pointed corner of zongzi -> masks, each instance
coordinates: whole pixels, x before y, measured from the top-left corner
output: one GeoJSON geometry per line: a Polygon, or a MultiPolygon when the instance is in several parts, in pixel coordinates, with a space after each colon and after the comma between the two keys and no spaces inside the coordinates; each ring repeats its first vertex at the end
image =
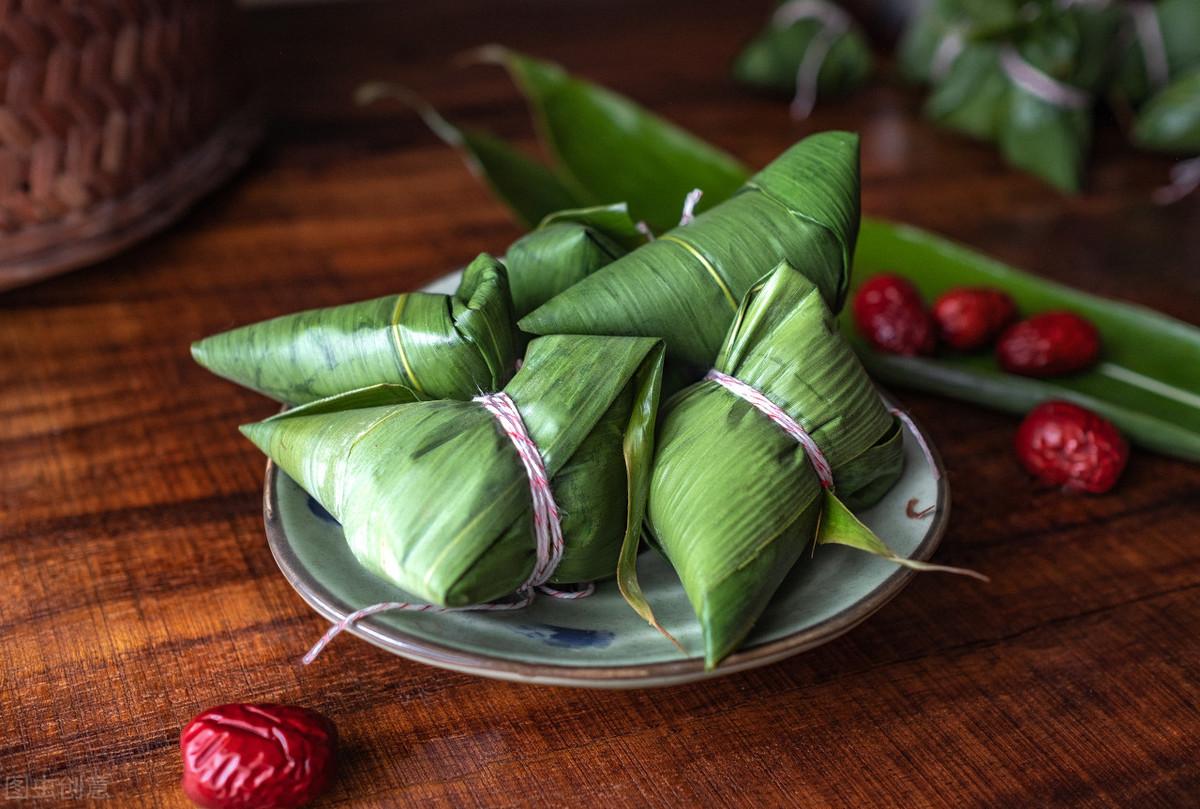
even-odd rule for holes
{"type": "MultiPolygon", "coordinates": [[[[786,573],[786,569],[770,570],[770,576],[760,579],[739,572],[719,584],[705,595],[696,612],[701,629],[704,648],[705,668],[710,670],[715,668],[741,645],[760,617],[786,573]]],[[[765,573],[756,562],[749,566],[765,573]]]]}
{"type": "Polygon", "coordinates": [[[212,346],[212,336],[194,341],[190,344],[190,353],[194,361],[201,366],[210,370],[210,353],[212,346]]]}
{"type": "Polygon", "coordinates": [[[255,351],[254,324],[218,333],[193,342],[190,347],[191,356],[195,362],[215,375],[243,386],[271,395],[256,385],[256,381],[250,369],[260,358],[255,351]]]}
{"type": "Polygon", "coordinates": [[[238,427],[239,432],[256,446],[262,452],[270,456],[271,437],[275,431],[273,424],[268,421],[262,421],[243,424],[238,427]]]}

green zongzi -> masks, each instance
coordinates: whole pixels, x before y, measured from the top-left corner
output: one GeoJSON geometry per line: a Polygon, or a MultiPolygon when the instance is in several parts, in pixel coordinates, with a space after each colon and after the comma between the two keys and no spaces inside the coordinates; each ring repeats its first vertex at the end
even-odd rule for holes
{"type": "Polygon", "coordinates": [[[514,320],[646,241],[622,203],[606,206],[561,211],[547,216],[537,228],[512,243],[502,263],[484,254],[469,265],[455,294],[407,293],[297,313],[242,327],[198,341],[192,348],[193,357],[212,372],[285,403],[300,404],[373,384],[402,384],[424,398],[468,398],[482,390],[497,390],[512,374],[521,339],[514,332],[514,320]]]}
{"type": "Polygon", "coordinates": [[[1066,190],[1078,190],[1091,140],[1094,99],[1108,81],[1110,52],[1122,19],[1117,8],[1097,3],[1060,3],[1053,0],[937,0],[926,5],[910,26],[900,49],[902,67],[907,76],[934,84],[926,109],[928,115],[942,124],[978,138],[995,142],[1010,164],[1025,169],[1066,190]]]}
{"type": "Polygon", "coordinates": [[[420,398],[468,398],[483,390],[497,390],[511,377],[517,356],[507,272],[500,262],[484,253],[468,266],[456,294],[404,293],[361,302],[301,312],[246,326],[201,340],[191,347],[195,360],[215,373],[287,404],[302,404],[369,385],[385,383],[407,386],[420,398]]]}
{"type": "Polygon", "coordinates": [[[1126,26],[1123,37],[1126,44],[1122,51],[1113,84],[1114,94],[1133,106],[1140,105],[1189,71],[1200,66],[1200,0],[1158,0],[1158,2],[1130,2],[1125,4],[1126,26]]]}
{"type": "Polygon", "coordinates": [[[766,28],[746,46],[734,63],[733,72],[736,79],[748,85],[778,92],[793,93],[792,116],[798,119],[808,118],[818,98],[829,98],[848,94],[862,85],[869,76],[872,62],[871,52],[859,28],[845,10],[829,0],[784,0],[776,9],[766,28]]]}
{"type": "Polygon", "coordinates": [[[589,275],[645,243],[647,239],[629,215],[623,202],[611,205],[560,211],[546,216],[537,228],[513,243],[505,257],[515,317],[522,317],[589,275]]]}
{"type": "Polygon", "coordinates": [[[1200,67],[1179,78],[1151,99],[1139,114],[1134,132],[1134,139],[1141,146],[1158,151],[1181,154],[1200,154],[1200,67]]]}
{"type": "Polygon", "coordinates": [[[664,337],[669,354],[698,365],[711,365],[741,299],[752,284],[781,261],[788,261],[813,282],[831,310],[840,311],[848,284],[849,265],[859,223],[859,144],[856,134],[827,131],[802,140],[752,178],[733,197],[582,280],[521,320],[520,327],[530,333],[615,334],[664,337]]]}
{"type": "Polygon", "coordinates": [[[541,524],[531,494],[531,479],[512,430],[498,423],[489,403],[499,395],[516,407],[526,445],[534,446],[559,510],[564,544],[560,560],[533,584],[588,582],[613,575],[625,536],[640,534],[646,476],[653,445],[653,423],[661,385],[662,343],[650,338],[555,336],[531,341],[523,366],[501,392],[469,401],[416,401],[407,388],[384,385],[314,402],[243,428],[243,432],[341,522],[349,547],[362,565],[414,596],[436,606],[457,607],[486,603],[524,588],[540,561],[541,524]]]}
{"type": "MultiPolygon", "coordinates": [[[[850,348],[838,335],[835,320],[813,283],[784,263],[747,293],[710,376],[675,395],[665,406],[659,429],[647,510],[649,527],[658,547],[674,565],[701,624],[707,666],[714,666],[741,643],[785,576],[817,535],[824,511],[864,507],[877,501],[894,483],[903,469],[902,427],[883,402],[850,348]],[[776,415],[769,416],[746,396],[768,400],[776,415]],[[788,421],[802,436],[779,426],[788,421]]],[[[649,610],[634,597],[633,604],[644,616],[649,610]]],[[[631,567],[622,566],[622,578],[632,579],[631,567]]]]}

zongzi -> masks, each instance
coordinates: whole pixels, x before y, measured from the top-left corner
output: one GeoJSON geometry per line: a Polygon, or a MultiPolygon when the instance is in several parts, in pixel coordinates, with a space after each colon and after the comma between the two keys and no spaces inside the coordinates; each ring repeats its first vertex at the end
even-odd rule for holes
{"type": "Polygon", "coordinates": [[[1126,44],[1122,51],[1113,85],[1115,95],[1134,106],[1140,105],[1189,71],[1200,66],[1200,0],[1160,0],[1153,2],[1138,1],[1125,3],[1126,23],[1123,39],[1126,44]]]}
{"type": "Polygon", "coordinates": [[[829,0],[784,0],[775,10],[768,25],[739,55],[733,66],[734,77],[745,84],[773,91],[793,93],[792,116],[798,119],[808,118],[818,98],[830,98],[848,94],[862,85],[869,76],[872,62],[871,52],[859,28],[845,10],[829,0]]]}
{"type": "Polygon", "coordinates": [[[580,281],[521,320],[520,328],[534,334],[614,334],[664,337],[669,354],[697,365],[711,366],[743,294],[763,275],[784,260],[803,271],[833,311],[840,310],[848,287],[849,266],[859,224],[859,143],[856,134],[827,131],[802,140],[752,178],[734,196],[580,281]]]}
{"type": "Polygon", "coordinates": [[[215,373],[287,404],[302,404],[366,386],[385,383],[403,385],[420,398],[469,398],[482,390],[499,390],[514,371],[516,346],[508,280],[504,265],[484,253],[469,265],[455,294],[403,293],[360,302],[296,313],[234,329],[199,341],[191,349],[196,361],[215,373]]]}
{"type": "Polygon", "coordinates": [[[1003,0],[937,0],[924,6],[908,29],[900,50],[902,68],[907,76],[934,84],[925,112],[934,120],[969,135],[996,143],[1010,164],[1034,173],[1064,190],[1078,190],[1091,140],[1093,101],[1108,79],[1110,52],[1122,19],[1118,10],[1106,4],[1003,0]]]}
{"type": "Polygon", "coordinates": [[[485,603],[520,590],[530,583],[580,583],[613,576],[625,536],[640,534],[663,360],[662,342],[648,338],[553,336],[531,341],[523,366],[501,392],[467,400],[416,401],[407,388],[383,385],[307,404],[243,428],[243,432],[341,522],[349,547],[362,565],[414,596],[439,606],[456,607],[485,603]],[[511,403],[522,426],[524,447],[533,446],[561,515],[562,555],[536,578],[542,558],[539,544],[542,527],[526,462],[513,430],[498,422],[491,405],[498,396],[511,403]]]}
{"type": "MultiPolygon", "coordinates": [[[[710,376],[675,395],[665,406],[659,429],[647,510],[649,527],[657,546],[675,567],[702,627],[706,664],[713,667],[741,643],[790,569],[816,538],[825,513],[865,507],[877,501],[894,483],[903,469],[902,426],[885,405],[849,346],[837,333],[836,320],[809,279],[784,263],[747,292],[710,376]]],[[[632,606],[645,616],[649,609],[634,598],[632,606]]],[[[831,522],[843,530],[848,523],[839,516],[831,522]]],[[[851,518],[852,530],[869,531],[851,518]]],[[[622,578],[637,575],[623,565],[622,578]]],[[[637,590],[623,582],[623,591],[637,590]]]]}
{"type": "Polygon", "coordinates": [[[514,328],[515,320],[593,272],[647,241],[621,203],[608,206],[560,211],[545,218],[541,225],[512,244],[502,263],[484,254],[469,265],[455,294],[408,293],[291,314],[234,329],[197,342],[191,348],[195,360],[215,373],[285,403],[300,404],[373,384],[400,384],[411,388],[421,398],[468,398],[483,390],[498,390],[512,374],[521,341],[514,328]]]}
{"type": "Polygon", "coordinates": [[[1183,154],[1200,154],[1200,67],[1179,78],[1151,99],[1142,110],[1138,118],[1134,132],[1134,139],[1141,146],[1158,151],[1183,154]]]}

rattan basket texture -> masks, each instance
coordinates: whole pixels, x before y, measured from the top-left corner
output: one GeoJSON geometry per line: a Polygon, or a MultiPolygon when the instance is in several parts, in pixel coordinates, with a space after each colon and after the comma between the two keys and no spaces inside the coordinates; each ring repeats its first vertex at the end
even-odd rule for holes
{"type": "Polygon", "coordinates": [[[243,163],[262,129],[250,102],[239,46],[237,9],[225,0],[0,0],[0,290],[98,260],[166,225],[243,163]]]}

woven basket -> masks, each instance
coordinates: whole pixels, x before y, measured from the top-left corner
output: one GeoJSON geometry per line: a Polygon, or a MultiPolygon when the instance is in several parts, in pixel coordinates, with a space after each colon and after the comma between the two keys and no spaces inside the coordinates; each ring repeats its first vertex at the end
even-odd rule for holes
{"type": "Polygon", "coordinates": [[[238,47],[236,9],[226,0],[0,0],[0,290],[101,259],[166,225],[243,163],[262,130],[249,104],[238,47]]]}

